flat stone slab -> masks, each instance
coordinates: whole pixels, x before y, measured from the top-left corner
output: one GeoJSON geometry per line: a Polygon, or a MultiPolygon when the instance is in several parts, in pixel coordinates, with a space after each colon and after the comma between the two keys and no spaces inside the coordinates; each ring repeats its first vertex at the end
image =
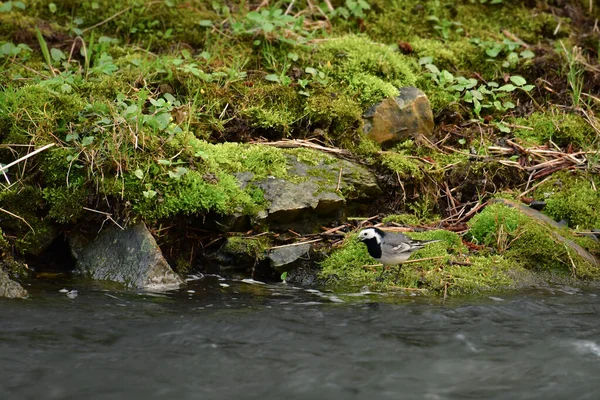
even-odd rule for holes
{"type": "Polygon", "coordinates": [[[289,245],[276,248],[269,251],[267,256],[270,262],[270,266],[277,271],[282,272],[288,268],[285,268],[291,266],[300,259],[306,258],[311,249],[311,244],[307,243],[305,244],[289,245]]]}
{"type": "Polygon", "coordinates": [[[154,238],[142,222],[122,230],[112,226],[103,231],[95,238],[89,242],[79,235],[70,238],[71,251],[77,261],[76,270],[80,273],[94,279],[111,281],[121,283],[131,289],[168,290],[177,288],[184,282],[171,268],[163,256],[154,238]]]}

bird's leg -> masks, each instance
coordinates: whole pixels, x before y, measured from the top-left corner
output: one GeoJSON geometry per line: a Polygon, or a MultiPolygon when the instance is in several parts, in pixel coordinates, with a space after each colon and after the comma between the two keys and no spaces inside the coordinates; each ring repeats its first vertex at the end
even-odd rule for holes
{"type": "Polygon", "coordinates": [[[398,264],[398,267],[396,277],[394,281],[394,283],[398,283],[397,282],[399,278],[400,272],[402,268],[402,264],[398,264]]]}
{"type": "Polygon", "coordinates": [[[384,265],[383,264],[381,273],[376,280],[378,282],[379,282],[383,281],[383,277],[384,273],[386,270],[386,266],[384,265]]]}

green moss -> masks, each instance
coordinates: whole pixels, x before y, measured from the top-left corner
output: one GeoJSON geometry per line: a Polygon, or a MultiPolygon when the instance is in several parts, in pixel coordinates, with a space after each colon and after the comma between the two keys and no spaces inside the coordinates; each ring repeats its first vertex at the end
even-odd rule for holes
{"type": "Polygon", "coordinates": [[[268,236],[250,237],[238,237],[234,236],[228,238],[225,246],[225,250],[235,253],[245,254],[259,260],[261,260],[265,258],[267,254],[267,250],[272,246],[272,241],[268,236]]]}
{"type": "Polygon", "coordinates": [[[570,227],[578,229],[591,229],[600,227],[600,192],[596,190],[600,185],[600,179],[593,175],[561,173],[552,177],[550,181],[538,188],[535,192],[535,197],[541,200],[545,200],[547,204],[543,212],[557,221],[566,220],[570,227]]]}
{"type": "Polygon", "coordinates": [[[404,86],[411,86],[415,84],[416,80],[413,61],[387,47],[360,36],[348,36],[326,41],[318,47],[316,59],[325,67],[324,69],[334,84],[341,84],[347,87],[348,93],[353,96],[357,96],[363,106],[374,104],[386,97],[394,97],[398,95],[398,88],[404,86]]]}
{"type": "Polygon", "coordinates": [[[383,218],[382,221],[384,223],[388,223],[393,222],[402,225],[415,226],[420,224],[420,220],[417,216],[410,214],[392,214],[394,215],[389,215],[383,218]]]}
{"type": "Polygon", "coordinates": [[[592,276],[600,276],[600,271],[555,238],[552,228],[536,221],[515,209],[502,204],[492,204],[469,221],[469,233],[474,241],[490,247],[507,258],[521,264],[526,268],[541,271],[547,271],[561,275],[573,274],[581,278],[588,278],[592,276]],[[573,270],[572,266],[573,262],[577,265],[577,271],[573,270]]]}
{"type": "Polygon", "coordinates": [[[381,163],[388,168],[399,175],[400,179],[405,180],[421,180],[424,176],[422,167],[415,158],[411,158],[403,152],[393,152],[389,151],[383,153],[381,157],[381,163]]]}
{"type": "Polygon", "coordinates": [[[430,283],[423,285],[419,277],[424,271],[431,272],[446,264],[450,258],[450,254],[458,254],[465,250],[459,236],[452,232],[440,230],[408,234],[412,237],[423,240],[441,240],[441,242],[428,245],[414,254],[411,259],[435,257],[442,257],[435,260],[429,260],[403,267],[397,279],[395,266],[391,271],[385,273],[381,282],[375,281],[381,271],[380,267],[369,267],[377,262],[368,255],[366,246],[359,241],[356,234],[351,234],[345,241],[342,247],[330,254],[321,264],[322,268],[321,277],[326,281],[328,286],[334,288],[342,290],[357,289],[366,285],[373,289],[380,290],[392,290],[399,287],[432,289],[438,290],[430,283]]]}
{"type": "Polygon", "coordinates": [[[572,145],[578,148],[585,148],[598,140],[596,133],[586,120],[576,114],[567,113],[563,114],[555,114],[551,112],[539,113],[541,112],[535,112],[526,117],[514,119],[513,123],[518,126],[523,126],[528,128],[516,128],[514,132],[515,136],[530,144],[537,145],[547,144],[551,141],[562,147],[572,145]]]}

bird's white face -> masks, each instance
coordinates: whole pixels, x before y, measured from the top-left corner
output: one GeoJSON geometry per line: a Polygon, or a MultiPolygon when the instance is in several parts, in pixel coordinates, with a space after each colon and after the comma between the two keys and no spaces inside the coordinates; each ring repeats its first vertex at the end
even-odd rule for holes
{"type": "Polygon", "coordinates": [[[377,242],[377,243],[381,243],[381,236],[372,228],[368,228],[363,230],[359,233],[359,240],[363,241],[375,238],[377,242]]]}

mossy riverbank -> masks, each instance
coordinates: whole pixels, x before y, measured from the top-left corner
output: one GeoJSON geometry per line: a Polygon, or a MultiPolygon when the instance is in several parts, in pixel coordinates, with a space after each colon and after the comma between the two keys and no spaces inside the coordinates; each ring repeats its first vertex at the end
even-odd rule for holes
{"type": "Polygon", "coordinates": [[[600,102],[599,33],[593,22],[600,17],[600,8],[583,1],[564,2],[394,1],[271,2],[141,1],[35,2],[4,2],[0,7],[0,164],[17,163],[0,173],[0,224],[4,257],[34,260],[82,225],[147,223],[171,264],[181,273],[202,270],[204,255],[216,252],[228,237],[263,235],[270,247],[298,242],[298,222],[277,215],[272,204],[281,184],[303,189],[307,206],[294,213],[321,252],[335,251],[322,262],[321,280],[333,288],[424,289],[434,293],[468,293],[518,286],[519,277],[540,271],[583,280],[598,280],[600,270],[555,240],[555,230],[597,256],[600,249],[591,232],[600,228],[599,160],[600,124],[596,116],[600,102]],[[427,139],[413,138],[383,149],[363,134],[363,112],[381,100],[398,95],[401,86],[415,86],[425,92],[433,108],[436,128],[427,139]],[[365,250],[353,238],[357,219],[375,217],[370,222],[417,228],[416,237],[442,239],[413,258],[437,258],[405,266],[398,275],[392,269],[380,283],[365,250]],[[500,197],[522,202],[544,201],[544,214],[567,225],[561,228],[543,226],[517,211],[488,201],[500,197]],[[267,143],[296,138],[313,146],[289,149],[267,143]],[[306,223],[307,211],[329,218],[306,223]],[[321,237],[319,233],[344,224],[343,229],[321,237]],[[47,144],[52,146],[32,157],[25,156],[47,144]]]}

